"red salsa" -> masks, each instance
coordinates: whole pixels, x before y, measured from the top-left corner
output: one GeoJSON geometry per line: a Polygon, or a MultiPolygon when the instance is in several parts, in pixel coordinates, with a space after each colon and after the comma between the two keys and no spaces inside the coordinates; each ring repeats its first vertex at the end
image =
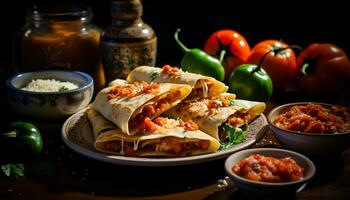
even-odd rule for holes
{"type": "Polygon", "coordinates": [[[275,125],[283,129],[294,131],[297,131],[309,133],[336,133],[345,132],[350,130],[350,113],[343,107],[338,106],[324,107],[322,105],[309,103],[311,104],[293,106],[286,112],[276,117],[273,122],[275,125]]]}
{"type": "Polygon", "coordinates": [[[157,91],[159,88],[159,84],[157,83],[153,83],[149,84],[144,81],[140,82],[135,82],[132,84],[124,85],[120,85],[116,86],[109,91],[108,95],[108,99],[111,99],[119,97],[130,97],[128,98],[134,97],[143,93],[152,93],[157,92],[157,91]]]}
{"type": "Polygon", "coordinates": [[[171,78],[175,78],[180,72],[180,69],[177,67],[173,67],[169,65],[164,65],[162,68],[162,72],[169,75],[171,78]]]}
{"type": "Polygon", "coordinates": [[[256,181],[267,182],[276,182],[274,183],[282,182],[286,182],[299,180],[304,177],[303,173],[303,169],[296,162],[296,161],[288,157],[279,159],[273,157],[269,157],[258,154],[253,154],[246,158],[241,160],[236,164],[232,167],[232,171],[236,174],[244,178],[256,181]]]}

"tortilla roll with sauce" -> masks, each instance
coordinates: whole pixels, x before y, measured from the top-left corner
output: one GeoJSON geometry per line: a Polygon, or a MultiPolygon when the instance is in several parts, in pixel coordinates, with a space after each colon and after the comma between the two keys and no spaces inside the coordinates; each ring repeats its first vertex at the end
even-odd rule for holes
{"type": "Polygon", "coordinates": [[[227,137],[227,133],[222,129],[222,126],[229,122],[233,126],[238,127],[242,125],[247,124],[254,120],[258,116],[265,110],[265,103],[235,99],[235,94],[225,93],[210,99],[202,99],[191,102],[181,103],[175,107],[165,112],[164,115],[170,117],[175,118],[179,118],[186,121],[191,119],[198,125],[199,129],[215,138],[220,141],[222,141],[227,137]]]}
{"type": "Polygon", "coordinates": [[[148,84],[144,82],[136,82],[132,84],[127,83],[125,80],[114,80],[113,86],[105,88],[98,93],[92,105],[93,109],[99,111],[102,115],[120,128],[122,132],[128,135],[132,135],[138,132],[139,125],[146,119],[153,119],[161,114],[165,111],[173,107],[179,103],[191,93],[191,87],[187,85],[181,84],[161,83],[163,84],[154,83],[148,84]]]}
{"type": "Polygon", "coordinates": [[[205,76],[198,74],[193,73],[185,72],[180,69],[176,67],[172,67],[168,65],[166,65],[161,68],[156,67],[142,66],[138,67],[131,71],[126,80],[131,83],[137,81],[141,81],[143,80],[149,83],[153,82],[164,83],[170,83],[185,84],[189,85],[193,88],[191,93],[187,99],[197,99],[211,97],[218,95],[227,91],[228,87],[223,83],[211,77],[205,76]]]}
{"type": "Polygon", "coordinates": [[[143,157],[148,156],[173,157],[195,155],[209,153],[217,151],[220,145],[217,140],[199,130],[192,127],[183,122],[182,123],[178,120],[171,119],[160,117],[154,120],[155,122],[150,121],[151,126],[146,126],[142,133],[138,133],[132,136],[124,134],[121,129],[106,119],[98,112],[90,108],[87,111],[87,116],[92,126],[95,138],[95,149],[102,152],[111,154],[131,156],[139,156],[143,157]]]}

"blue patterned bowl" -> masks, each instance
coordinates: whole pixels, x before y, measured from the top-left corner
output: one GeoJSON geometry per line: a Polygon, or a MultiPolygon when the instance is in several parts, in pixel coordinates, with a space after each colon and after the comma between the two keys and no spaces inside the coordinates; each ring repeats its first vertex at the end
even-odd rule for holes
{"type": "Polygon", "coordinates": [[[91,76],[85,73],[77,71],[49,70],[47,71],[40,71],[20,73],[9,78],[6,83],[8,98],[10,104],[16,112],[27,117],[46,119],[62,118],[70,115],[86,107],[91,101],[94,91],[93,80],[91,76]],[[69,90],[61,92],[36,92],[23,90],[21,88],[28,84],[32,79],[54,79],[62,81],[68,81],[74,83],[79,86],[77,89],[69,90]]]}

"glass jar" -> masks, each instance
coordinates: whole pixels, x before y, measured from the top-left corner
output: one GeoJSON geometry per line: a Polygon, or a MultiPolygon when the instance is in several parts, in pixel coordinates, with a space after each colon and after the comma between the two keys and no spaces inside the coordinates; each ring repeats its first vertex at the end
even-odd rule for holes
{"type": "Polygon", "coordinates": [[[103,88],[105,84],[105,79],[102,65],[99,54],[99,43],[101,31],[99,28],[91,23],[93,15],[89,7],[73,5],[63,5],[57,6],[49,5],[47,6],[37,6],[27,10],[26,19],[26,23],[23,29],[16,34],[17,38],[15,44],[15,64],[17,71],[28,71],[48,69],[53,69],[76,70],[83,71],[91,75],[94,79],[96,91],[103,88]]]}
{"type": "Polygon", "coordinates": [[[105,74],[107,81],[111,81],[117,78],[125,78],[135,67],[145,65],[154,66],[156,61],[157,47],[157,38],[153,28],[142,21],[143,8],[141,0],[111,0],[111,12],[113,20],[110,26],[106,27],[101,38],[101,55],[105,71],[105,74]]]}

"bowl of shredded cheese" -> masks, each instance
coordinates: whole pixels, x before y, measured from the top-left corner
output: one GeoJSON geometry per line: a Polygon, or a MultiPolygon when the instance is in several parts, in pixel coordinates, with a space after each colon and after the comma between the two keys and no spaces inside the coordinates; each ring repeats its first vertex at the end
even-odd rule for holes
{"type": "Polygon", "coordinates": [[[14,75],[8,79],[6,83],[8,100],[13,109],[18,113],[27,117],[46,119],[61,118],[66,117],[86,107],[90,102],[92,98],[94,90],[92,77],[84,72],[76,71],[52,70],[47,70],[43,71],[25,72],[14,75]]]}

